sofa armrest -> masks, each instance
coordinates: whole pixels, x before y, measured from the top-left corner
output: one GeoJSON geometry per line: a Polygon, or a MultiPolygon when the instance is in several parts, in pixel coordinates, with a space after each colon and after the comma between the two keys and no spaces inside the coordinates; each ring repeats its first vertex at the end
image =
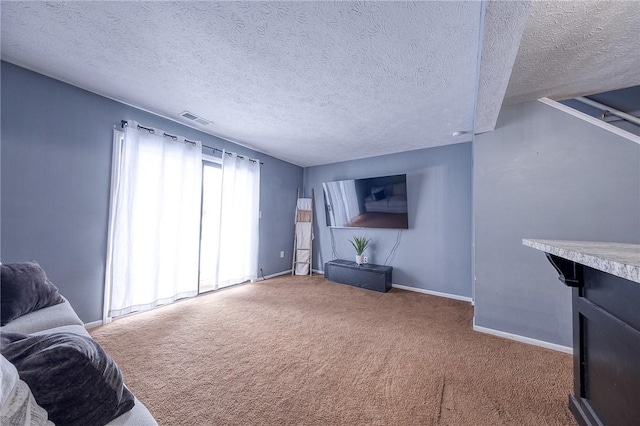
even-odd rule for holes
{"type": "Polygon", "coordinates": [[[79,325],[84,326],[84,324],[66,299],[63,303],[44,308],[27,314],[15,319],[4,326],[0,327],[0,333],[18,333],[29,334],[57,327],[69,325],[79,325]]]}
{"type": "Polygon", "coordinates": [[[105,425],[106,426],[157,426],[157,422],[145,406],[134,396],[135,400],[135,404],[133,408],[105,425]]]}

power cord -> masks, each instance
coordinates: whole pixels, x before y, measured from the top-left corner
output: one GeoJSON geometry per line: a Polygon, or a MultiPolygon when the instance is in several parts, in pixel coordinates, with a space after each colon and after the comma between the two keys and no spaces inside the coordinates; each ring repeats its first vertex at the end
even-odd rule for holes
{"type": "Polygon", "coordinates": [[[330,227],[330,237],[331,241],[333,258],[335,259],[339,259],[338,258],[335,245],[335,240],[333,232],[334,227],[330,227]]]}
{"type": "Polygon", "coordinates": [[[384,266],[386,266],[388,261],[399,245],[401,237],[402,231],[403,230],[399,230],[398,232],[396,241],[389,254],[386,259],[384,263],[384,266]]]}

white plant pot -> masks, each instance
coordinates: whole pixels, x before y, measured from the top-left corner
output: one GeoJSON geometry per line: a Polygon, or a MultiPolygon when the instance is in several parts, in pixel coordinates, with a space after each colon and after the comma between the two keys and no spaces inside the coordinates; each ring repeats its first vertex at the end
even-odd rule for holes
{"type": "Polygon", "coordinates": [[[364,262],[364,256],[362,255],[356,255],[356,262],[358,265],[362,265],[364,262]]]}

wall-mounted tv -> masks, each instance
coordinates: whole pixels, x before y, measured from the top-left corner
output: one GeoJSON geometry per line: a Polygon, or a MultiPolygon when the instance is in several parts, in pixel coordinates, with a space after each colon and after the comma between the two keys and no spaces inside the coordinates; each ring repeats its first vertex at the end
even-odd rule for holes
{"type": "Polygon", "coordinates": [[[377,228],[408,229],[408,211],[406,175],[383,176],[361,179],[346,180],[323,183],[323,188],[327,226],[334,227],[377,228]]]}

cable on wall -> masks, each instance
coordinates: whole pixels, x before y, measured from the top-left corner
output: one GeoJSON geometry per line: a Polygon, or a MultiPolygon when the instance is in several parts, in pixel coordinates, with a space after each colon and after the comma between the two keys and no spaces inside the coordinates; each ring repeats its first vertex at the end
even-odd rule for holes
{"type": "Polygon", "coordinates": [[[334,227],[330,227],[330,237],[332,249],[332,252],[334,260],[338,258],[335,245],[335,240],[333,232],[334,227]]]}
{"type": "Polygon", "coordinates": [[[383,265],[386,266],[388,261],[399,245],[402,233],[402,230],[399,230],[397,236],[396,241],[390,252],[385,261],[383,265]]]}

